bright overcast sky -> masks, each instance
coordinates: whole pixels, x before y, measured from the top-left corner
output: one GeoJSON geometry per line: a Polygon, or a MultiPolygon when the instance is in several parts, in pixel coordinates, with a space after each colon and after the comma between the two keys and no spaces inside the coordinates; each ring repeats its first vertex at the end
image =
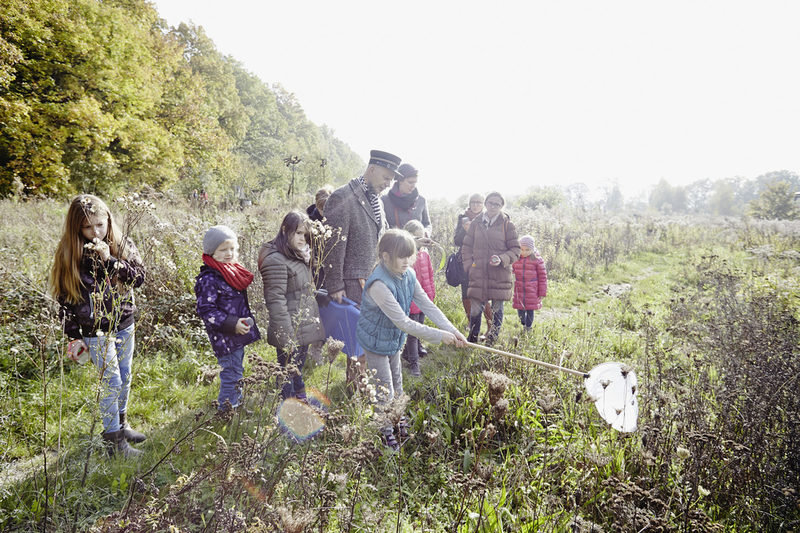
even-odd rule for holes
{"type": "Polygon", "coordinates": [[[231,55],[267,83],[279,83],[295,94],[310,120],[330,127],[365,160],[373,147],[393,152],[420,169],[419,189],[425,196],[454,198],[466,192],[496,189],[509,195],[521,192],[531,186],[581,182],[596,188],[616,181],[626,195],[646,189],[663,177],[676,186],[702,178],[753,177],[774,170],[800,171],[800,1],[646,1],[549,0],[443,1],[153,0],[162,17],[171,25],[190,20],[203,27],[222,53],[231,55]]]}

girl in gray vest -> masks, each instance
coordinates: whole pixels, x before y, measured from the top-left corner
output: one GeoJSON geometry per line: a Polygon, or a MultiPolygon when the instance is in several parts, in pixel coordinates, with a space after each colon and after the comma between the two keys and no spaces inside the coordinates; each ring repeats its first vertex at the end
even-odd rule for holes
{"type": "MultiPolygon", "coordinates": [[[[403,230],[393,229],[384,233],[379,242],[378,249],[379,261],[366,281],[362,295],[361,312],[357,325],[357,338],[365,352],[368,367],[373,373],[369,391],[379,406],[387,408],[394,398],[403,395],[401,364],[401,353],[408,333],[433,344],[444,343],[462,347],[466,346],[466,339],[447,319],[438,307],[430,300],[410,267],[416,254],[415,242],[411,234],[403,230]],[[439,329],[432,328],[411,320],[408,316],[412,300],[439,329]]],[[[381,431],[385,444],[394,451],[399,450],[399,444],[390,420],[383,420],[381,431]]],[[[402,439],[407,436],[408,422],[401,419],[397,435],[402,439]]]]}

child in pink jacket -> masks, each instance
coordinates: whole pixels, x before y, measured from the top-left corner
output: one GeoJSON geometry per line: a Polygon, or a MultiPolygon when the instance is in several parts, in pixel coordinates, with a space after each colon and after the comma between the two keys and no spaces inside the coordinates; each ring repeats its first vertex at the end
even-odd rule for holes
{"type": "MultiPolygon", "coordinates": [[[[418,281],[431,301],[435,298],[434,274],[430,255],[424,247],[424,228],[421,222],[417,220],[410,220],[404,227],[417,241],[418,249],[413,267],[418,281]]],[[[403,353],[403,357],[409,365],[409,371],[412,376],[417,377],[421,376],[421,371],[419,365],[419,360],[422,354],[420,343],[418,338],[409,335],[403,353]]],[[[425,315],[412,301],[410,309],[409,317],[420,324],[424,322],[425,315]]]]}
{"type": "Polygon", "coordinates": [[[535,247],[533,237],[527,234],[519,239],[521,250],[520,259],[513,263],[512,267],[515,278],[513,301],[513,308],[518,310],[520,320],[526,332],[530,331],[534,316],[534,311],[542,307],[541,301],[547,294],[547,274],[544,261],[535,247]]]}

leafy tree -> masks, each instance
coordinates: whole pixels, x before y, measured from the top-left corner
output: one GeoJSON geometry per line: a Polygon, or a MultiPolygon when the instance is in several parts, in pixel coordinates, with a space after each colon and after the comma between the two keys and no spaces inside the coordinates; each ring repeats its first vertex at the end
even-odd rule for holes
{"type": "Polygon", "coordinates": [[[664,213],[685,212],[687,208],[687,197],[686,190],[682,187],[672,187],[663,177],[650,193],[649,202],[650,207],[664,213]]]}
{"type": "Polygon", "coordinates": [[[525,195],[520,198],[519,204],[527,207],[531,209],[535,209],[540,206],[544,206],[550,208],[557,206],[564,202],[564,196],[561,191],[554,187],[534,187],[525,195]]]}
{"type": "Polygon", "coordinates": [[[605,205],[605,209],[610,212],[618,212],[623,209],[624,199],[620,189],[618,185],[614,184],[612,188],[606,191],[605,205]]]}
{"type": "Polygon", "coordinates": [[[713,214],[727,216],[737,215],[742,213],[742,206],[736,196],[738,180],[718,180],[713,183],[708,200],[708,209],[713,214]]]}
{"type": "Polygon", "coordinates": [[[769,183],[760,193],[758,198],[749,203],[750,212],[754,217],[765,219],[791,220],[800,218],[800,210],[794,200],[794,195],[796,191],[788,181],[776,180],[769,183]]]}
{"type": "Polygon", "coordinates": [[[176,184],[188,190],[203,187],[216,195],[228,195],[236,187],[255,191],[274,186],[284,188],[286,170],[281,161],[287,155],[299,155],[307,164],[298,170],[302,191],[323,180],[319,163],[325,157],[328,177],[352,177],[363,162],[326,127],[320,128],[308,121],[296,97],[276,84],[272,89],[229,57],[223,57],[201,28],[187,23],[168,29],[148,0],[7,0],[0,5],[0,196],[13,194],[21,188],[28,194],[71,194],[80,191],[110,193],[147,184],[161,190],[176,184]]]}

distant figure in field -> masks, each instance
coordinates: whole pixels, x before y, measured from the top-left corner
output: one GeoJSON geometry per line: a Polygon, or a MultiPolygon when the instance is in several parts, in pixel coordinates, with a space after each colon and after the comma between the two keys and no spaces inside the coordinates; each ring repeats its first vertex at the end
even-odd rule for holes
{"type": "Polygon", "coordinates": [[[71,340],[66,355],[74,361],[83,361],[82,354],[87,354],[100,373],[102,385],[99,401],[104,431],[102,437],[105,442],[109,455],[121,454],[125,457],[136,457],[143,452],[130,446],[128,442],[138,443],[146,439],[145,435],[131,429],[126,416],[131,383],[133,354],[135,344],[134,323],[136,311],[132,289],[141,286],[146,275],[140,255],[131,239],[122,234],[106,204],[94,195],[82,194],[73,199],[68,210],[63,233],[57,248],[51,276],[52,293],[60,305],[59,313],[65,333],[71,340]]]}
{"type": "MultiPolygon", "coordinates": [[[[454,234],[454,244],[459,247],[460,254],[464,239],[471,224],[474,219],[483,213],[484,201],[484,196],[479,193],[474,193],[469,198],[468,206],[464,213],[459,217],[454,234]]],[[[466,276],[461,285],[462,304],[464,308],[466,317],[469,322],[470,319],[470,300],[467,295],[469,284],[469,280],[466,276]]],[[[487,333],[492,321],[492,309],[490,303],[484,304],[484,313],[487,323],[487,333]]]]}
{"type": "Polygon", "coordinates": [[[525,331],[530,332],[534,316],[534,311],[542,307],[541,301],[547,294],[547,273],[544,261],[535,246],[533,237],[527,234],[519,239],[520,249],[520,258],[512,264],[512,268],[515,277],[513,301],[513,308],[518,310],[518,314],[525,331]]]}
{"type": "MultiPolygon", "coordinates": [[[[323,286],[325,277],[324,264],[324,236],[325,228],[318,225],[312,225],[311,238],[311,249],[312,255],[321,255],[321,257],[314,257],[314,265],[312,271],[315,288],[319,289],[323,286]]],[[[315,203],[307,207],[306,212],[311,222],[324,223],[324,207],[329,197],[334,190],[331,185],[326,184],[315,192],[315,203]]]]}
{"type": "Polygon", "coordinates": [[[315,202],[307,207],[306,213],[311,221],[322,221],[324,217],[324,206],[334,189],[331,185],[326,184],[315,192],[315,202]]]}
{"type": "Polygon", "coordinates": [[[465,272],[469,279],[468,296],[470,300],[470,319],[469,342],[477,341],[481,323],[481,311],[486,303],[491,302],[493,314],[492,324],[486,337],[487,346],[493,344],[498,336],[503,320],[503,304],[512,298],[514,277],[510,266],[519,258],[520,250],[516,229],[509,216],[501,211],[505,200],[499,192],[492,192],[487,195],[484,204],[486,212],[472,221],[463,242],[462,251],[462,259],[465,272]]]}
{"type": "MultiPolygon", "coordinates": [[[[387,222],[379,196],[398,175],[397,170],[401,158],[387,152],[372,149],[367,167],[363,175],[352,180],[332,193],[324,206],[324,213],[327,223],[334,231],[326,243],[324,253],[325,278],[324,285],[330,297],[339,304],[345,296],[360,305],[364,283],[376,261],[377,247],[380,237],[387,228],[387,222]]],[[[347,358],[347,382],[350,387],[357,382],[366,369],[366,360],[362,356],[355,362],[347,358]]]]}
{"type": "Polygon", "coordinates": [[[398,168],[398,175],[394,184],[387,194],[381,197],[387,218],[389,228],[403,228],[411,220],[417,220],[422,223],[426,237],[430,237],[432,228],[425,198],[420,195],[417,188],[418,178],[418,170],[410,164],[404,163],[398,168]]]}

